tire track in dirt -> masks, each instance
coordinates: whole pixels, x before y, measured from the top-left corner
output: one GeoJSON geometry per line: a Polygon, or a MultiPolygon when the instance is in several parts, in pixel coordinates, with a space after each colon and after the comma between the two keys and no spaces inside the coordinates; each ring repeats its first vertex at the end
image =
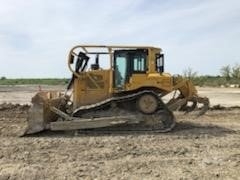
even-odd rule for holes
{"type": "Polygon", "coordinates": [[[117,133],[103,134],[99,133],[89,134],[82,134],[59,132],[47,132],[25,137],[17,137],[17,135],[26,124],[26,119],[28,106],[12,105],[6,105],[10,107],[0,105],[0,179],[98,179],[177,179],[211,179],[215,178],[228,179],[238,179],[240,170],[240,125],[240,110],[236,109],[232,110],[215,111],[209,111],[206,115],[196,119],[191,115],[184,116],[182,113],[176,113],[178,121],[177,127],[171,132],[165,134],[143,133],[129,133],[121,134],[117,133]]]}

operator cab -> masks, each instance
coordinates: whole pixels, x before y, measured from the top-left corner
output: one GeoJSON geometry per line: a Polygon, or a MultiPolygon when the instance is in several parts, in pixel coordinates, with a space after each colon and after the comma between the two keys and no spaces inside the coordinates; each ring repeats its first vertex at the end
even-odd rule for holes
{"type": "MultiPolygon", "coordinates": [[[[124,85],[129,82],[130,77],[134,74],[145,74],[148,72],[150,63],[147,62],[149,61],[148,54],[148,49],[137,49],[133,50],[118,50],[114,51],[114,62],[113,60],[114,66],[113,64],[114,70],[114,88],[120,89],[124,89],[124,85]]],[[[155,63],[155,68],[154,72],[162,74],[164,71],[164,55],[156,52],[155,56],[155,60],[154,65],[155,63]]]]}
{"type": "Polygon", "coordinates": [[[133,74],[137,73],[141,73],[145,74],[147,71],[148,70],[147,65],[147,57],[148,53],[147,49],[139,49],[135,50],[118,50],[114,51],[114,78],[115,82],[114,83],[114,87],[120,89],[124,88],[124,86],[129,80],[132,75],[133,74]]]}

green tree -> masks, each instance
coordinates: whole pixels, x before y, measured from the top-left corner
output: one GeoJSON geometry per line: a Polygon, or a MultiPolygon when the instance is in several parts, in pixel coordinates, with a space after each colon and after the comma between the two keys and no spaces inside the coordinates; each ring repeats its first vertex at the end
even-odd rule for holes
{"type": "Polygon", "coordinates": [[[232,68],[231,76],[235,79],[240,79],[240,64],[235,63],[237,64],[233,65],[235,66],[233,67],[232,68]]]}
{"type": "Polygon", "coordinates": [[[222,77],[226,78],[228,81],[231,77],[232,72],[231,74],[231,69],[230,65],[225,65],[227,66],[223,66],[220,70],[220,73],[222,77]]]}
{"type": "Polygon", "coordinates": [[[188,68],[183,70],[183,77],[187,78],[187,79],[191,80],[197,77],[197,75],[198,75],[196,71],[195,72],[192,68],[188,67],[188,68]]]}

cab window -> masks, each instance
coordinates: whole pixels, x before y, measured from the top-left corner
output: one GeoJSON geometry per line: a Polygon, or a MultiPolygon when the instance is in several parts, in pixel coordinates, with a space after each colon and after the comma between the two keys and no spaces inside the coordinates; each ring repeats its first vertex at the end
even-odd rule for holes
{"type": "Polygon", "coordinates": [[[163,73],[164,71],[164,54],[156,54],[156,63],[155,61],[156,65],[156,71],[160,73],[163,73]]]}
{"type": "Polygon", "coordinates": [[[138,54],[134,54],[133,57],[133,72],[146,72],[146,54],[144,53],[145,54],[141,53],[136,53],[138,54]]]}

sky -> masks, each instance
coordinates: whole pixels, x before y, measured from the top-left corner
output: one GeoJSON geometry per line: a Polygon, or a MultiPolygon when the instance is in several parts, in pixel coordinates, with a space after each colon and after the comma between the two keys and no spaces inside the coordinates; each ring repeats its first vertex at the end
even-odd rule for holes
{"type": "Polygon", "coordinates": [[[165,55],[165,71],[175,74],[182,74],[185,69],[191,68],[199,74],[218,75],[221,67],[228,64],[233,65],[240,62],[240,0],[234,0],[128,0],[84,0],[0,0],[0,77],[4,76],[8,78],[56,78],[71,77],[71,74],[67,67],[67,59],[68,51],[74,46],[80,44],[127,45],[145,45],[161,47],[165,55]]]}

